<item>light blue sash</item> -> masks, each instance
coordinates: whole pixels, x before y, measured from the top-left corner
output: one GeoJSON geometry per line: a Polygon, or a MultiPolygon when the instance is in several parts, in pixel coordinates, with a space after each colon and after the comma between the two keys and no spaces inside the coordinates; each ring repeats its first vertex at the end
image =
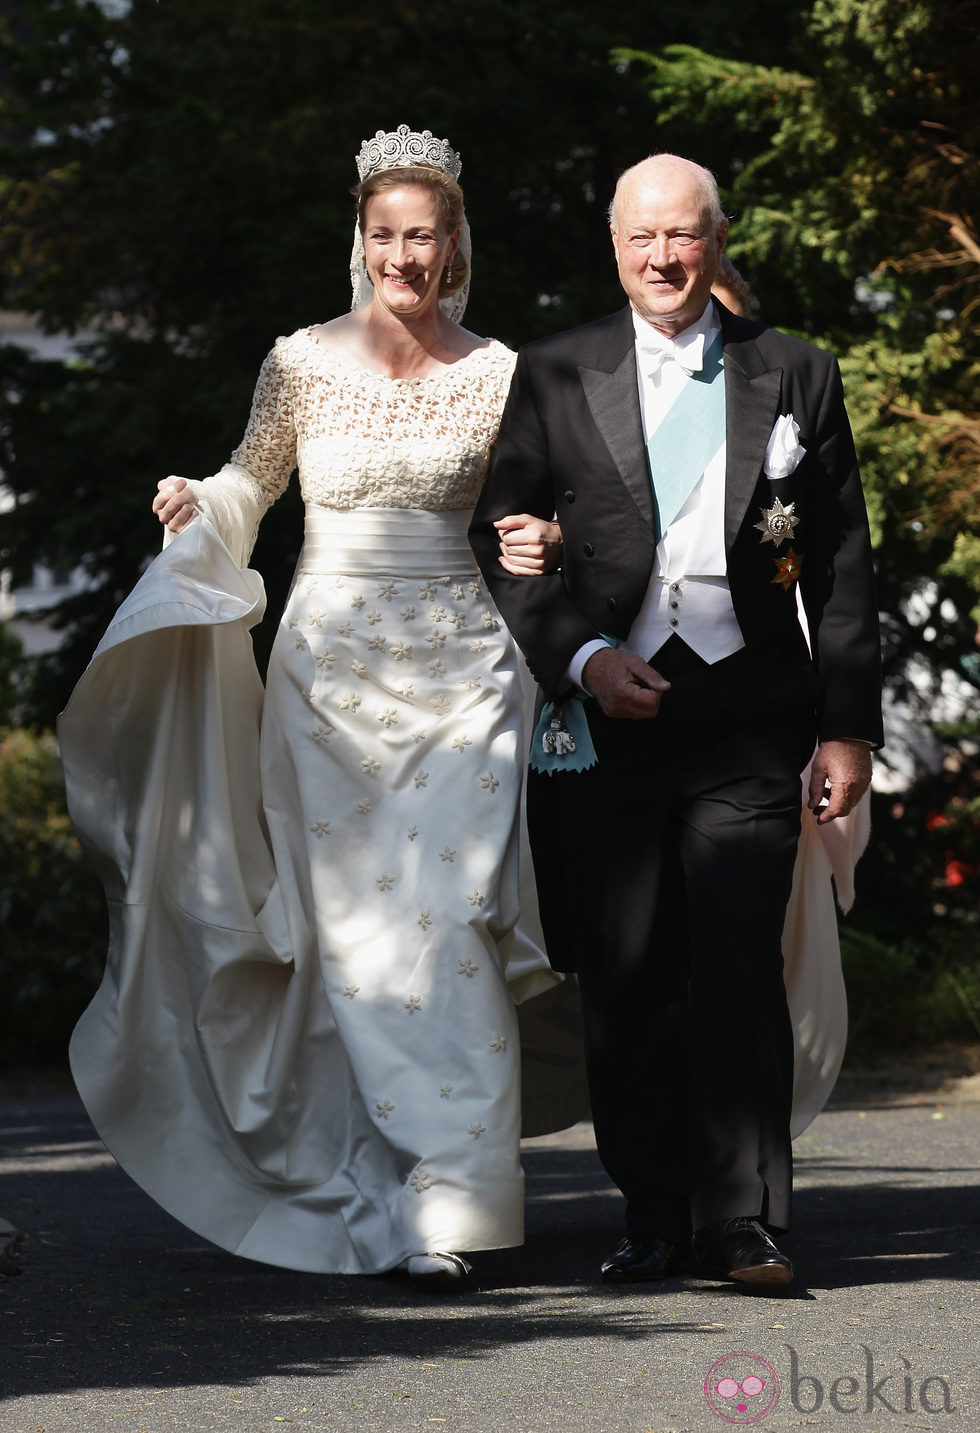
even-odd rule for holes
{"type": "Polygon", "coordinates": [[[722,358],[722,336],[720,332],[705,353],[702,371],[692,373],[654,434],[646,444],[659,529],[661,535],[675,519],[704,473],[706,466],[719,450],[726,436],[725,391],[722,358]]]}

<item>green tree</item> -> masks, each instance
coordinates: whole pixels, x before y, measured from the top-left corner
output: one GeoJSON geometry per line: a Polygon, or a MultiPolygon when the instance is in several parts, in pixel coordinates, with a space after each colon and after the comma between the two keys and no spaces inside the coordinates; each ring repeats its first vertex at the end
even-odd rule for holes
{"type": "Polygon", "coordinates": [[[841,358],[878,553],[888,676],[907,701],[916,698],[906,681],[911,657],[926,658],[934,671],[951,668],[973,681],[972,648],[980,607],[980,371],[976,321],[980,299],[980,248],[974,216],[980,213],[980,116],[974,100],[980,7],[974,0],[814,0],[790,52],[794,68],[732,60],[685,45],[668,45],[652,55],[620,50],[619,62],[644,73],[659,125],[716,166],[735,214],[730,251],[759,296],[765,318],[823,342],[841,358]]]}
{"type": "MultiPolygon", "coordinates": [[[[35,312],[48,330],[95,328],[99,334],[70,369],[0,351],[0,463],[18,504],[2,521],[0,562],[19,575],[38,558],[84,564],[96,588],[60,612],[68,644],[37,668],[32,710],[44,722],[62,704],[114,606],[131,585],[157,537],[147,506],[156,479],[170,472],[204,475],[222,464],[242,433],[257,367],[275,336],[345,309],[355,155],[362,137],[405,120],[447,135],[464,156],[463,178],[476,247],[469,325],[513,343],[593,317],[621,301],[602,214],[618,172],[656,142],[650,109],[639,79],[609,68],[608,45],[634,43],[652,28],[673,41],[705,33],[737,53],[745,31],[729,38],[727,9],[715,0],[695,19],[664,5],[653,22],[650,0],[614,0],[602,10],[535,0],[478,0],[466,6],[434,0],[421,9],[402,0],[370,13],[320,0],[134,0],[126,14],[110,16],[91,0],[25,0],[0,7],[0,246],[6,306],[35,312]]],[[[265,520],[257,561],[270,587],[270,615],[288,580],[301,526],[295,492],[265,520]]],[[[766,29],[770,57],[791,25],[792,3],[766,29]]],[[[772,0],[748,0],[748,17],[773,11],[772,0]]]]}

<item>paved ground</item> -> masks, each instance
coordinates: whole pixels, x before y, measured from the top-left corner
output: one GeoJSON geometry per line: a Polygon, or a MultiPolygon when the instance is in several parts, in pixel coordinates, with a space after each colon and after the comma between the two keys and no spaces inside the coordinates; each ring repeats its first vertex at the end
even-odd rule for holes
{"type": "Polygon", "coordinates": [[[0,1433],[168,1433],[172,1430],[384,1430],[546,1433],[703,1433],[731,1426],[872,1433],[910,1429],[979,1430],[980,1114],[979,1092],[966,1083],[958,1094],[908,1094],[875,1108],[866,1089],[821,1116],[798,1143],[797,1228],[790,1244],[801,1278],[789,1297],[759,1297],[691,1279],[623,1291],[598,1284],[595,1267],[619,1236],[619,1203],[595,1160],[589,1126],[527,1144],[528,1243],[525,1249],[480,1256],[478,1287],[456,1300],[421,1296],[401,1281],[301,1276],[234,1259],[191,1236],[155,1206],[113,1165],[72,1094],[0,1095],[0,1213],[28,1235],[0,1283],[0,1433]]]}

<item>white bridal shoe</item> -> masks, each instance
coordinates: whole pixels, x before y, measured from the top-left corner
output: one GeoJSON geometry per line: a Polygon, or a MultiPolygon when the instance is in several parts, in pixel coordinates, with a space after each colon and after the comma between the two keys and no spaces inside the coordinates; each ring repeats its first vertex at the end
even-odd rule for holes
{"type": "Polygon", "coordinates": [[[465,1283],[472,1267],[467,1261],[455,1254],[437,1251],[424,1254],[410,1256],[398,1266],[399,1271],[404,1271],[415,1286],[428,1291],[441,1291],[461,1288],[465,1283]]]}

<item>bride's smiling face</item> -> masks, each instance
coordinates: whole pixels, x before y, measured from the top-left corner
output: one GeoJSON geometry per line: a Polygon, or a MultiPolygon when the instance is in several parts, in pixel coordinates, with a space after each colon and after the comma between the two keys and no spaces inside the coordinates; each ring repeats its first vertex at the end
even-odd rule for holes
{"type": "Polygon", "coordinates": [[[455,250],[459,235],[447,233],[440,222],[437,196],[424,185],[406,185],[374,194],[367,202],[362,236],[367,272],[374,289],[374,300],[396,315],[407,316],[424,312],[438,303],[440,281],[455,250]]]}

